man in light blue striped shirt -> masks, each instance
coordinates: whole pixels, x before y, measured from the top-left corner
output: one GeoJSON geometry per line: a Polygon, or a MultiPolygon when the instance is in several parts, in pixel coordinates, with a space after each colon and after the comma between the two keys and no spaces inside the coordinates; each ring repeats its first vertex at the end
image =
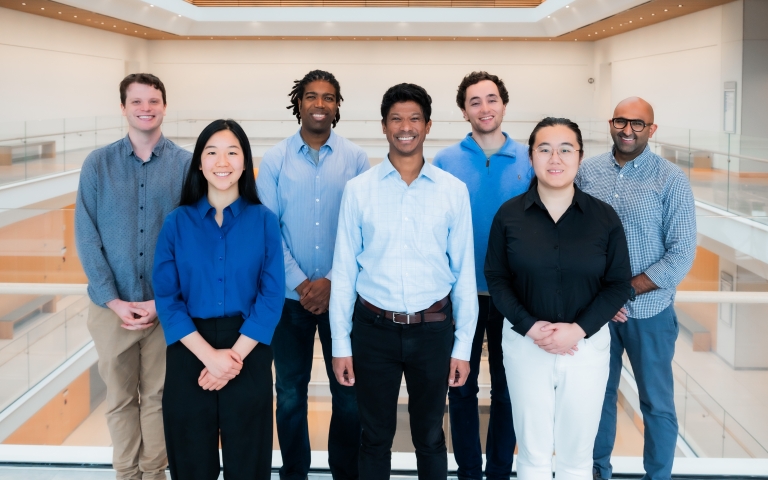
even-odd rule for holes
{"type": "Polygon", "coordinates": [[[610,129],[614,144],[613,151],[584,161],[576,178],[577,185],[585,192],[613,206],[623,223],[631,260],[633,293],[629,303],[617,313],[610,325],[612,338],[610,372],[601,419],[593,454],[595,477],[611,479],[612,469],[610,458],[616,436],[617,402],[623,351],[627,352],[638,386],[644,425],[644,479],[670,480],[678,430],[673,394],[672,362],[678,326],[673,304],[676,287],[687,274],[693,263],[696,246],[696,228],[694,199],[688,180],[678,167],[650,151],[646,143],[656,130],[652,106],[640,98],[632,97],[619,103],[610,122],[610,129]]]}
{"type": "Polygon", "coordinates": [[[276,420],[283,464],[280,470],[281,480],[305,480],[310,466],[310,449],[307,416],[307,395],[312,367],[315,331],[319,333],[332,395],[332,414],[328,438],[329,466],[335,480],[352,480],[358,478],[357,463],[360,433],[355,390],[338,385],[331,369],[331,337],[328,314],[333,254],[341,197],[346,181],[369,169],[368,157],[360,147],[334,133],[332,129],[340,118],[339,109],[342,100],[339,83],[331,73],[315,70],[296,82],[291,94],[291,107],[301,126],[299,131],[266,152],[260,164],[257,187],[260,200],[278,216],[282,233],[286,283],[284,309],[272,341],[276,378],[277,405],[276,420]]]}
{"type": "Polygon", "coordinates": [[[443,479],[447,478],[447,453],[442,425],[448,386],[462,386],[466,380],[478,311],[470,203],[466,186],[450,174],[424,161],[423,143],[430,129],[431,99],[423,88],[412,84],[400,84],[389,89],[384,96],[381,108],[383,130],[389,143],[389,156],[371,170],[348,182],[342,200],[333,266],[334,275],[330,307],[333,348],[333,369],[339,383],[356,387],[362,430],[359,464],[360,477],[367,480],[389,479],[391,468],[391,447],[397,425],[397,404],[403,374],[407,385],[412,440],[416,451],[419,479],[443,479]]]}

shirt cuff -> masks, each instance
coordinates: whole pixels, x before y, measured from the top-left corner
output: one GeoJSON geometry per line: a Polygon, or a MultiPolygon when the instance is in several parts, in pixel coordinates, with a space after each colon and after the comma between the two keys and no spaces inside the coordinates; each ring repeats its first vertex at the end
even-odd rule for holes
{"type": "Polygon", "coordinates": [[[89,295],[92,301],[96,304],[104,308],[107,308],[106,303],[119,298],[118,292],[113,288],[104,288],[98,291],[89,284],[89,295]]]}
{"type": "Polygon", "coordinates": [[[270,345],[274,332],[274,328],[269,328],[254,322],[246,320],[238,331],[243,335],[262,344],[270,345]]]}
{"type": "Polygon", "coordinates": [[[349,336],[339,339],[332,339],[332,356],[337,358],[342,357],[348,357],[352,356],[351,338],[349,336]]]}
{"type": "Polygon", "coordinates": [[[657,262],[644,271],[644,272],[655,285],[661,289],[666,288],[672,288],[676,287],[673,280],[670,277],[665,270],[667,269],[664,266],[657,262]]]}
{"type": "Polygon", "coordinates": [[[513,330],[523,336],[525,336],[527,333],[533,326],[536,323],[537,319],[531,316],[528,317],[517,322],[512,326],[513,330]]]}
{"type": "Polygon", "coordinates": [[[185,318],[185,319],[178,321],[172,325],[162,325],[167,346],[175,343],[190,334],[196,331],[196,328],[193,321],[189,318],[185,318]]]}
{"type": "Polygon", "coordinates": [[[298,285],[308,278],[298,267],[286,270],[285,274],[286,280],[286,285],[289,290],[295,290],[298,285]]]}
{"type": "Polygon", "coordinates": [[[467,342],[462,342],[457,339],[455,339],[451,357],[456,359],[465,361],[469,361],[471,356],[472,344],[467,342]]]}

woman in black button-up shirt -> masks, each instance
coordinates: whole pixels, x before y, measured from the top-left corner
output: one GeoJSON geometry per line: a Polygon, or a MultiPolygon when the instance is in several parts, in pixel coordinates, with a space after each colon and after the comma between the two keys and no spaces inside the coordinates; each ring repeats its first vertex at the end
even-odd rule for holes
{"type": "Polygon", "coordinates": [[[529,154],[536,176],[528,192],[505,202],[496,214],[491,228],[485,273],[494,303],[506,318],[502,345],[519,449],[517,472],[519,479],[551,479],[553,450],[557,450],[556,478],[591,480],[592,476],[592,450],[598,427],[609,369],[610,335],[607,323],[629,298],[631,271],[626,239],[620,219],[610,206],[580,191],[573,182],[583,155],[583,143],[578,125],[566,119],[547,118],[536,126],[529,140],[529,154]]]}

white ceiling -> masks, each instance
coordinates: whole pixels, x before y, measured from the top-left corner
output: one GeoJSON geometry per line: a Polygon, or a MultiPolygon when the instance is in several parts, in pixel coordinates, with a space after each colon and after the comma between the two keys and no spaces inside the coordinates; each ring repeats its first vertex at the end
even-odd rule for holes
{"type": "Polygon", "coordinates": [[[326,36],[471,37],[556,37],[642,4],[650,0],[547,0],[536,8],[377,8],[369,7],[352,8],[338,7],[196,7],[182,0],[57,0],[58,2],[182,36],[326,36]]]}

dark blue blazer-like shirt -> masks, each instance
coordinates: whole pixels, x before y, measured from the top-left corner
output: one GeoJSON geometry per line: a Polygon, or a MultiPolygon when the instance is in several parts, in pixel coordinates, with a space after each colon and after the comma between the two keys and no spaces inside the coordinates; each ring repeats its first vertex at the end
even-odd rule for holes
{"type": "Polygon", "coordinates": [[[240,198],[224,209],[224,219],[220,228],[215,220],[215,210],[204,196],[196,205],[180,206],[167,216],[159,236],[155,253],[153,276],[156,306],[167,344],[172,344],[196,330],[192,318],[212,318],[241,316],[245,319],[240,332],[250,338],[269,345],[281,315],[284,299],[284,269],[281,234],[276,215],[264,206],[250,204],[240,198]]]}

